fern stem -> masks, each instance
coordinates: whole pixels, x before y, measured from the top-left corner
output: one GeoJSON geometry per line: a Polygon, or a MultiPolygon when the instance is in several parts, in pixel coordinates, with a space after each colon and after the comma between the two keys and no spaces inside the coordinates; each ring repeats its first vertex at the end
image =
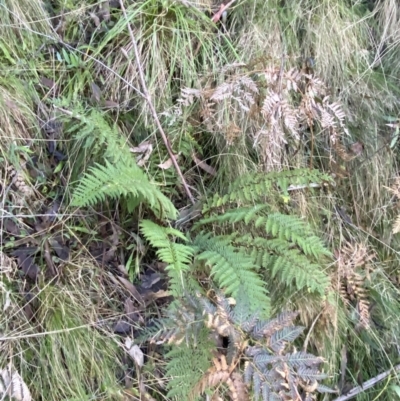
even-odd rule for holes
{"type": "Polygon", "coordinates": [[[189,188],[178,164],[173,153],[170,143],[158,117],[157,111],[156,111],[154,106],[149,92],[147,86],[143,70],[140,59],[139,51],[135,37],[127,17],[126,11],[123,0],[120,0],[121,9],[123,13],[124,17],[127,22],[127,26],[132,43],[135,55],[136,62],[143,93],[143,96],[147,102],[154,120],[173,164],[181,180],[187,195],[193,205],[195,204],[195,200],[189,188]]]}

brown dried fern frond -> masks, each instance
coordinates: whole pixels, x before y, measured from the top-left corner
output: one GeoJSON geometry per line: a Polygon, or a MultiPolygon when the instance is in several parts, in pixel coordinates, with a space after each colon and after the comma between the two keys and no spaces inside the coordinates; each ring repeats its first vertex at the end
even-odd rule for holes
{"type": "Polygon", "coordinates": [[[213,365],[205,374],[193,390],[192,395],[194,399],[196,395],[200,395],[204,393],[206,389],[213,388],[224,383],[228,387],[230,400],[233,401],[245,401],[250,400],[245,383],[243,381],[242,375],[236,372],[235,371],[235,364],[228,365],[224,355],[221,354],[213,360],[213,365]]]}
{"type": "Polygon", "coordinates": [[[288,148],[298,149],[302,138],[311,135],[311,141],[316,141],[310,132],[316,123],[326,133],[328,142],[331,130],[335,131],[337,137],[347,132],[345,122],[345,115],[340,104],[330,100],[328,87],[319,78],[299,68],[284,69],[281,58],[271,65],[252,71],[250,62],[245,69],[243,65],[234,66],[227,71],[221,70],[219,76],[219,83],[213,88],[214,77],[207,79],[202,89],[184,88],[176,108],[181,111],[175,115],[183,115],[183,109],[196,103],[197,107],[189,111],[197,114],[193,120],[206,127],[208,132],[213,133],[221,149],[245,142],[239,140],[247,136],[263,157],[264,169],[268,171],[281,168],[289,162],[287,152],[288,148]]]}
{"type": "Polygon", "coordinates": [[[13,273],[17,272],[18,268],[16,262],[1,251],[0,252],[0,274],[4,274],[9,275],[13,273]]]}
{"type": "Polygon", "coordinates": [[[400,232],[400,216],[399,214],[396,218],[396,219],[393,224],[392,231],[393,234],[396,234],[400,232]]]}
{"type": "Polygon", "coordinates": [[[348,305],[355,301],[359,317],[359,321],[358,326],[368,329],[370,324],[369,301],[367,288],[367,281],[369,281],[369,271],[370,267],[369,263],[374,259],[375,254],[369,250],[365,244],[356,243],[354,244],[346,243],[340,250],[336,252],[337,260],[337,267],[336,288],[344,303],[348,305]]]}
{"type": "Polygon", "coordinates": [[[400,177],[396,177],[393,183],[390,187],[384,187],[392,193],[398,198],[400,199],[400,177]]]}
{"type": "MultiPolygon", "coordinates": [[[[400,199],[400,177],[396,177],[393,183],[390,187],[385,187],[388,191],[392,193],[399,201],[400,199]]],[[[400,213],[396,218],[394,222],[393,221],[392,232],[394,234],[396,234],[400,232],[400,213]]]]}

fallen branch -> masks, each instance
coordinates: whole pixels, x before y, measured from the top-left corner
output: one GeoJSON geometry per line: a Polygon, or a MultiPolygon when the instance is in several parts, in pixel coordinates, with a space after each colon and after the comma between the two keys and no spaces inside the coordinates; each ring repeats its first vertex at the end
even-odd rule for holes
{"type": "Polygon", "coordinates": [[[399,364],[388,370],[365,382],[360,386],[357,386],[353,388],[347,393],[333,400],[334,401],[345,401],[350,399],[353,398],[359,394],[372,387],[376,384],[383,380],[391,374],[400,371],[400,364],[399,364]]]}
{"type": "Polygon", "coordinates": [[[195,204],[195,200],[185,180],[178,164],[174,155],[168,138],[163,128],[159,119],[146,84],[144,73],[141,64],[139,52],[136,40],[133,32],[129,22],[128,21],[126,10],[124,6],[123,0],[120,0],[121,9],[126,20],[129,33],[134,51],[135,57],[144,98],[148,104],[155,123],[159,131],[165,146],[171,159],[175,169],[182,182],[186,193],[192,203],[195,204]]]}

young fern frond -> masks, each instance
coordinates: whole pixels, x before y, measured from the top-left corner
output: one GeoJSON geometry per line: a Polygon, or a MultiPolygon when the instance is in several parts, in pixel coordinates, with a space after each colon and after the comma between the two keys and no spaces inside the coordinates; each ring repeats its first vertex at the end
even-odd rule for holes
{"type": "Polygon", "coordinates": [[[168,264],[166,268],[168,272],[170,280],[171,293],[176,297],[180,297],[183,296],[185,289],[185,273],[187,273],[190,267],[194,251],[192,247],[184,244],[174,242],[173,237],[176,237],[186,242],[187,238],[178,230],[168,227],[169,228],[162,227],[148,220],[143,220],[140,224],[140,229],[144,236],[156,250],[157,255],[160,260],[168,264]]]}
{"type": "Polygon", "coordinates": [[[116,164],[112,164],[106,160],[105,166],[99,165],[90,168],[88,173],[81,179],[78,186],[75,191],[72,202],[72,206],[83,206],[92,205],[100,201],[104,201],[107,196],[111,198],[117,199],[122,196],[130,196],[137,197],[142,201],[148,204],[155,214],[161,218],[165,217],[173,219],[177,216],[177,211],[171,201],[153,184],[149,180],[145,173],[136,165],[133,162],[129,163],[120,162],[116,164]]]}

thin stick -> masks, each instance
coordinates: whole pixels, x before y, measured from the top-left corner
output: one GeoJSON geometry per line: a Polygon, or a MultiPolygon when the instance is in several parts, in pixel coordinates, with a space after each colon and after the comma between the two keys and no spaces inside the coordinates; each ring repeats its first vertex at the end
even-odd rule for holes
{"type": "Polygon", "coordinates": [[[227,9],[237,0],[231,0],[230,2],[225,5],[223,4],[221,4],[219,11],[212,17],[212,21],[216,23],[216,21],[217,23],[225,11],[227,11],[227,9]]]}
{"type": "Polygon", "coordinates": [[[357,386],[351,389],[348,393],[337,398],[332,401],[345,401],[355,397],[357,395],[372,387],[376,384],[383,380],[391,374],[400,371],[400,364],[399,364],[388,370],[365,382],[360,386],[357,386]]]}
{"type": "Polygon", "coordinates": [[[143,96],[147,102],[154,120],[159,131],[165,146],[168,152],[174,166],[181,180],[184,187],[186,193],[193,205],[195,204],[195,200],[185,180],[178,164],[173,153],[171,146],[159,119],[146,84],[143,69],[141,64],[139,52],[136,40],[133,32],[129,22],[128,21],[126,10],[123,3],[123,0],[120,0],[121,9],[126,20],[128,29],[135,55],[136,62],[138,69],[140,81],[143,93],[143,96]]]}

